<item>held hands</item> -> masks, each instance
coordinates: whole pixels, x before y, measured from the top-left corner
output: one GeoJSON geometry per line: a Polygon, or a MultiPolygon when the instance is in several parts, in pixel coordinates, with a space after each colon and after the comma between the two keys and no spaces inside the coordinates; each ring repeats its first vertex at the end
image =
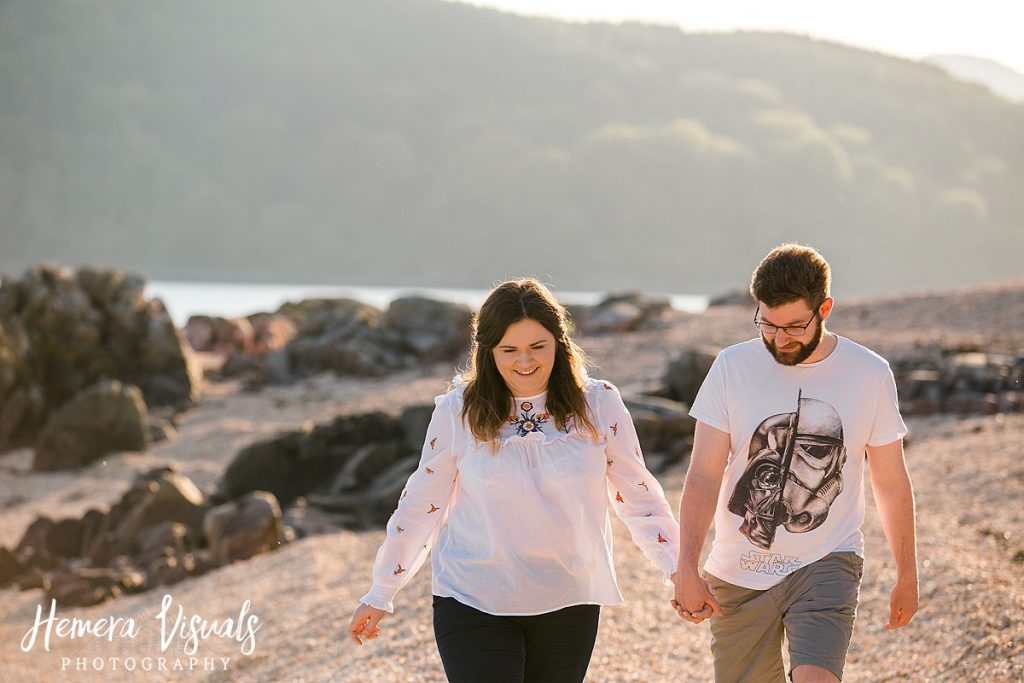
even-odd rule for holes
{"type": "Polygon", "coordinates": [[[671,604],[681,618],[692,623],[700,623],[714,615],[722,616],[722,608],[712,594],[708,585],[696,572],[687,572],[683,574],[678,572],[672,575],[671,579],[675,585],[675,594],[671,604]]]}
{"type": "Polygon", "coordinates": [[[363,645],[362,639],[370,640],[378,637],[382,631],[377,625],[388,613],[384,610],[379,609],[360,603],[353,613],[348,629],[349,638],[358,645],[363,645]]]}
{"type": "Polygon", "coordinates": [[[915,576],[912,580],[898,579],[891,593],[889,620],[883,629],[890,631],[903,627],[909,624],[918,609],[918,584],[915,576]]]}

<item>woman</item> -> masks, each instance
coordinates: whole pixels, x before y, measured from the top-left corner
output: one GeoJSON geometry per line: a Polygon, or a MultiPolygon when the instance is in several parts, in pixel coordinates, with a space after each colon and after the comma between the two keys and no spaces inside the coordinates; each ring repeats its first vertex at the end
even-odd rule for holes
{"type": "Polygon", "coordinates": [[[530,278],[505,282],[492,290],[475,318],[470,365],[447,394],[437,397],[420,461],[387,525],[387,537],[376,556],[372,586],[352,615],[348,636],[357,643],[379,636],[378,621],[393,609],[393,599],[433,550],[434,636],[449,681],[583,681],[595,642],[600,606],[621,604],[612,562],[609,504],[627,525],[635,542],[668,581],[676,569],[679,529],[659,484],[645,467],[634,427],[617,389],[609,383],[587,378],[583,353],[569,337],[567,313],[545,286],[530,278]]]}

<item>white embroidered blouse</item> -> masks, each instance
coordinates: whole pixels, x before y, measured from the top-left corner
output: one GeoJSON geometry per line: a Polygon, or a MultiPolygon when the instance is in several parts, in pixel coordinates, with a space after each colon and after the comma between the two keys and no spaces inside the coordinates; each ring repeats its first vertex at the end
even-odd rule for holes
{"type": "Polygon", "coordinates": [[[498,452],[476,441],[461,419],[463,384],[436,399],[418,470],[413,473],[387,526],[387,536],[375,558],[372,587],[360,602],[392,612],[394,597],[432,553],[432,591],[493,615],[536,615],[579,604],[617,605],[623,601],[615,579],[609,507],[619,516],[644,554],[668,579],[677,568],[678,526],[659,483],[646,468],[633,423],[617,389],[611,383],[589,379],[585,395],[600,438],[596,441],[571,423],[562,431],[545,411],[545,394],[515,398],[515,413],[503,427],[498,452]]]}

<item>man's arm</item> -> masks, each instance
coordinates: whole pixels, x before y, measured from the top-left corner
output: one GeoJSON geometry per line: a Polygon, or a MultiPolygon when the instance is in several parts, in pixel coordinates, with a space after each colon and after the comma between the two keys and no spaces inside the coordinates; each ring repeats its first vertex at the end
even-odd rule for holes
{"type": "Polygon", "coordinates": [[[695,434],[693,447],[680,506],[680,546],[674,605],[682,618],[697,623],[711,616],[712,611],[720,614],[720,607],[699,575],[698,563],[707,533],[714,515],[722,479],[730,451],[730,434],[698,421],[695,434]]]}
{"type": "Polygon", "coordinates": [[[916,550],[915,509],[913,490],[903,453],[903,443],[900,439],[882,446],[867,446],[867,459],[873,492],[882,525],[896,566],[897,580],[891,594],[889,620],[885,628],[891,630],[907,625],[918,610],[918,574],[916,550]]]}

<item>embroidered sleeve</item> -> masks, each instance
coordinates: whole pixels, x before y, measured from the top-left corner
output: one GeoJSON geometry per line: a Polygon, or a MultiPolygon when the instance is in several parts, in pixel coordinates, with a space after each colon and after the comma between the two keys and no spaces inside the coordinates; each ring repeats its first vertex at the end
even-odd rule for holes
{"type": "Polygon", "coordinates": [[[370,591],[359,600],[363,603],[392,613],[394,597],[411,579],[424,562],[445,516],[456,485],[457,476],[456,455],[453,448],[456,421],[454,392],[435,398],[435,407],[428,428],[418,468],[410,477],[400,496],[397,508],[387,523],[385,539],[377,553],[373,568],[373,582],[370,591]]]}
{"type": "Polygon", "coordinates": [[[603,430],[606,438],[606,479],[610,504],[615,513],[626,525],[634,541],[650,561],[663,572],[666,582],[677,569],[679,542],[679,528],[660,484],[645,466],[641,447],[631,418],[616,387],[602,382],[600,390],[598,428],[603,430]]]}

